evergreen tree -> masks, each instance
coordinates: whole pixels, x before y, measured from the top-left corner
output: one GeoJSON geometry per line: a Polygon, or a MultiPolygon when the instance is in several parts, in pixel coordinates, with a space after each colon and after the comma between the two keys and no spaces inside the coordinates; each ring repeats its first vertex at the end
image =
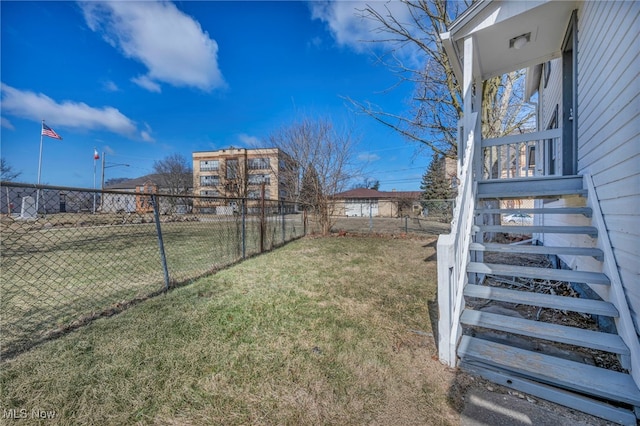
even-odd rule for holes
{"type": "Polygon", "coordinates": [[[446,173],[445,162],[446,160],[444,156],[434,152],[432,160],[422,178],[420,189],[422,190],[421,203],[422,207],[426,210],[426,214],[431,215],[443,215],[448,218],[452,213],[452,202],[450,201],[455,195],[455,189],[452,188],[451,179],[446,173]]]}
{"type": "Polygon", "coordinates": [[[304,171],[301,183],[300,195],[299,199],[302,205],[301,208],[308,211],[316,211],[321,197],[321,188],[319,178],[315,167],[311,164],[309,164],[304,171]]]}

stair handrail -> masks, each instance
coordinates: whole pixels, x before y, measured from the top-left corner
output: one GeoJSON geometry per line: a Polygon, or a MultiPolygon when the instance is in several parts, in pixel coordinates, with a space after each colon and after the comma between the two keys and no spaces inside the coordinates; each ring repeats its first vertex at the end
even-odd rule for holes
{"type": "Polygon", "coordinates": [[[613,304],[618,311],[619,316],[615,320],[618,333],[630,350],[630,362],[625,364],[630,364],[630,374],[638,387],[640,388],[640,344],[636,330],[632,319],[621,278],[611,244],[595,187],[591,174],[583,174],[583,177],[587,191],[587,202],[592,211],[592,223],[598,230],[598,247],[604,252],[603,271],[608,277],[610,281],[609,302],[613,304]]]}
{"type": "MultiPolygon", "coordinates": [[[[475,206],[475,196],[477,185],[474,179],[473,166],[475,148],[473,128],[469,133],[464,152],[457,155],[463,155],[462,167],[459,174],[460,182],[456,198],[450,234],[439,234],[437,246],[438,302],[439,311],[438,330],[438,341],[439,361],[452,367],[456,365],[456,347],[461,337],[460,315],[464,307],[463,289],[466,282],[466,266],[469,260],[469,249],[475,206]]],[[[472,113],[470,122],[475,124],[478,117],[478,113],[472,113]]]]}

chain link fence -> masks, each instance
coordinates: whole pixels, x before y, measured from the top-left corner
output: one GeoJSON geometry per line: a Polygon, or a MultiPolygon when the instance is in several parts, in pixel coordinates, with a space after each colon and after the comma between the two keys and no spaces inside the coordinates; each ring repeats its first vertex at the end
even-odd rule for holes
{"type": "MultiPolygon", "coordinates": [[[[455,203],[455,199],[445,199],[441,200],[421,200],[422,211],[418,214],[400,215],[396,217],[383,217],[376,215],[361,217],[333,217],[332,232],[337,233],[348,232],[362,234],[371,233],[389,235],[409,234],[424,235],[436,235],[449,232],[455,203]]],[[[319,227],[311,220],[309,226],[309,232],[317,232],[319,227]]]]}
{"type": "Polygon", "coordinates": [[[98,317],[112,314],[135,302],[158,294],[251,256],[264,252],[305,235],[306,219],[294,204],[278,201],[239,198],[235,199],[191,196],[174,196],[144,192],[106,191],[21,184],[2,182],[0,186],[0,355],[4,358],[98,317]]]}

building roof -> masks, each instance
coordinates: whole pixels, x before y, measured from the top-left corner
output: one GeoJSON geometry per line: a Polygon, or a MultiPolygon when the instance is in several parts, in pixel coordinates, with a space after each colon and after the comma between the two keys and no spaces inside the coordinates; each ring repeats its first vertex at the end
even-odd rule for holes
{"type": "Polygon", "coordinates": [[[333,198],[348,199],[414,199],[418,200],[423,192],[417,191],[378,191],[373,189],[363,188],[358,188],[336,194],[333,198]]]}
{"type": "Polygon", "coordinates": [[[464,40],[473,36],[473,53],[482,59],[474,62],[473,74],[485,80],[514,70],[523,69],[534,66],[561,55],[561,45],[572,11],[576,7],[575,2],[565,1],[531,1],[521,2],[483,1],[474,3],[450,25],[447,32],[441,34],[444,46],[453,67],[457,80],[462,84],[464,61],[464,40]],[[522,35],[527,37],[526,48],[515,48],[511,42],[522,35]]]}
{"type": "MultiPolygon", "coordinates": [[[[104,189],[115,190],[121,190],[134,189],[145,184],[149,182],[158,186],[162,188],[164,180],[164,176],[157,174],[149,174],[137,178],[129,179],[114,184],[106,185],[104,189]]],[[[187,174],[189,178],[189,182],[191,182],[192,174],[187,174]]]]}

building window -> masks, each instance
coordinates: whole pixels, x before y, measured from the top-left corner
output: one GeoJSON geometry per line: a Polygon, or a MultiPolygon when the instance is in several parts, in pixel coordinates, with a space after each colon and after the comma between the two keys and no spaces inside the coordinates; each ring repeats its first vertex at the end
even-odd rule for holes
{"type": "MultiPolygon", "coordinates": [[[[247,193],[247,198],[256,200],[262,198],[260,190],[249,190],[247,193]]],[[[270,199],[270,190],[266,188],[264,197],[266,200],[270,199]]]]}
{"type": "Polygon", "coordinates": [[[201,197],[202,196],[219,197],[220,195],[219,191],[215,190],[201,190],[200,193],[201,197]]]}
{"type": "Polygon", "coordinates": [[[253,185],[265,183],[265,184],[270,185],[270,175],[268,174],[250,174],[248,177],[248,184],[253,185]]]}
{"type": "Polygon", "coordinates": [[[219,184],[220,180],[218,175],[206,175],[204,176],[200,176],[200,185],[203,186],[214,186],[219,184]]]}
{"type": "Polygon", "coordinates": [[[527,163],[529,168],[535,168],[535,146],[528,146],[527,149],[527,163]]]}
{"type": "Polygon", "coordinates": [[[250,158],[252,159],[248,159],[248,168],[251,170],[262,170],[269,169],[270,167],[270,158],[250,158]]]}
{"type": "Polygon", "coordinates": [[[200,171],[215,171],[219,170],[219,160],[201,160],[200,163],[200,171]]]}
{"type": "Polygon", "coordinates": [[[230,159],[226,160],[226,178],[229,179],[236,179],[238,176],[238,160],[236,159],[230,159]]]}

